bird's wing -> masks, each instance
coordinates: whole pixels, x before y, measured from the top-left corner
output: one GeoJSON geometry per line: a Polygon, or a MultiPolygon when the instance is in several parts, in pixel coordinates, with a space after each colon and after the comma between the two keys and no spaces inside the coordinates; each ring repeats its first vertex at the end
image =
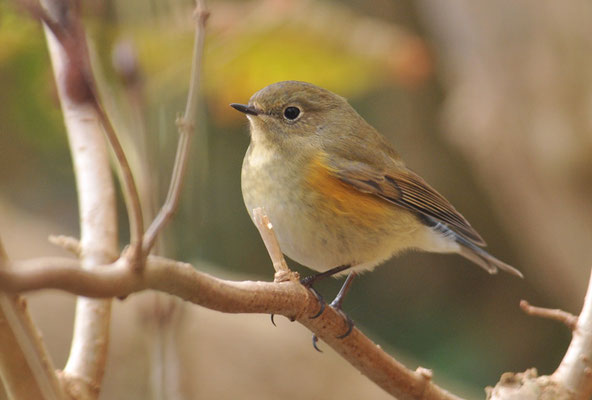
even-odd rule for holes
{"type": "Polygon", "coordinates": [[[340,158],[327,159],[329,170],[341,181],[364,193],[370,193],[402,207],[428,217],[445,224],[456,233],[478,245],[485,246],[485,242],[478,233],[469,223],[449,202],[418,175],[403,166],[387,168],[382,170],[363,162],[348,160],[340,158]]]}

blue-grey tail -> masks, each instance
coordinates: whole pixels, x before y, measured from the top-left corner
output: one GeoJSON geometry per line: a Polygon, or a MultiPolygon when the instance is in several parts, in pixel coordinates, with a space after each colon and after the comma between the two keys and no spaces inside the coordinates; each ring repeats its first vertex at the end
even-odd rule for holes
{"type": "Polygon", "coordinates": [[[491,274],[495,274],[500,269],[517,276],[523,279],[523,275],[520,271],[513,267],[496,258],[474,243],[455,232],[446,225],[429,217],[424,218],[424,222],[437,232],[448,238],[453,240],[459,245],[460,249],[458,253],[481,267],[491,274]]]}
{"type": "Polygon", "coordinates": [[[460,254],[483,268],[491,274],[497,273],[498,269],[502,270],[517,276],[523,279],[523,274],[517,269],[496,258],[478,246],[463,238],[457,235],[456,241],[460,246],[461,249],[459,253],[460,254]]]}

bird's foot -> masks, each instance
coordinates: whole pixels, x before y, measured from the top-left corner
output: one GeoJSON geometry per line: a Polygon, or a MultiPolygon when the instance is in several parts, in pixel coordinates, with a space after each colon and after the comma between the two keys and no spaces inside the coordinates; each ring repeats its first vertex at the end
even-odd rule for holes
{"type": "Polygon", "coordinates": [[[301,279],[301,284],[307,288],[317,299],[320,305],[318,312],[312,316],[308,317],[311,319],[314,319],[319,317],[323,312],[325,310],[326,304],[323,298],[317,290],[312,286],[315,281],[316,275],[312,275],[301,279]]]}
{"type": "MultiPolygon", "coordinates": [[[[351,272],[348,276],[344,284],[335,298],[330,304],[330,307],[339,313],[343,318],[346,323],[347,327],[346,331],[342,334],[335,337],[339,339],[343,339],[350,335],[354,327],[354,323],[348,315],[344,313],[342,309],[342,305],[344,298],[352,284],[353,280],[356,276],[356,272],[351,272]]],[[[313,346],[317,351],[321,352],[317,345],[318,337],[313,333],[313,346]]]]}
{"type": "Polygon", "coordinates": [[[352,319],[342,310],[341,305],[340,299],[336,298],[333,302],[330,303],[330,306],[340,314],[344,320],[347,326],[346,332],[336,337],[339,339],[341,339],[345,338],[350,335],[352,331],[355,324],[354,323],[352,319]]]}
{"type": "MultiPolygon", "coordinates": [[[[335,300],[328,305],[336,310],[343,318],[346,324],[347,328],[344,334],[336,336],[337,339],[343,339],[350,335],[355,325],[353,321],[346,313],[342,311],[340,304],[337,304],[335,300]]],[[[313,346],[315,350],[322,353],[322,350],[318,346],[318,338],[316,334],[313,334],[312,339],[313,346]]]]}
{"type": "MultiPolygon", "coordinates": [[[[311,275],[313,276],[308,276],[301,279],[300,283],[308,289],[317,299],[320,305],[319,307],[319,311],[313,315],[308,318],[314,319],[319,317],[323,312],[325,310],[326,304],[323,298],[317,290],[312,286],[317,279],[318,279],[317,275],[311,275]]],[[[276,326],[274,319],[275,314],[270,314],[271,321],[274,326],[276,326]]]]}

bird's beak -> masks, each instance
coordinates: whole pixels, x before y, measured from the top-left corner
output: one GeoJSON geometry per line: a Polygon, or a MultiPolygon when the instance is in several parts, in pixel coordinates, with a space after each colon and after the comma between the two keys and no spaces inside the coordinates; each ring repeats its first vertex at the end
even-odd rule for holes
{"type": "Polygon", "coordinates": [[[246,114],[250,115],[254,115],[256,116],[260,114],[260,110],[252,106],[235,103],[231,103],[230,106],[239,111],[246,114]]]}

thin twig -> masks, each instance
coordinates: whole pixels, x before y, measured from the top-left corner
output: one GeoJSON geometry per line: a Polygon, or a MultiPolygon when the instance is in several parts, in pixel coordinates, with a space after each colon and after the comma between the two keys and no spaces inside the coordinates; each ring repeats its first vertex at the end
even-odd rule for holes
{"type": "Polygon", "coordinates": [[[98,93],[95,89],[93,103],[102,126],[110,144],[120,169],[123,182],[123,191],[125,199],[125,203],[129,219],[130,229],[130,245],[132,257],[131,267],[137,270],[142,268],[143,261],[142,250],[142,238],[144,231],[142,209],[136,184],[127,158],[111,122],[99,101],[98,93]]]}
{"type": "Polygon", "coordinates": [[[80,242],[75,238],[63,235],[50,235],[48,239],[50,243],[60,247],[69,252],[79,257],[81,256],[82,248],[81,250],[80,242]]]}
{"type": "Polygon", "coordinates": [[[568,312],[558,309],[552,309],[534,306],[530,305],[526,300],[521,300],[520,305],[521,309],[527,314],[533,316],[555,320],[563,323],[572,331],[576,328],[578,317],[568,312]]]}
{"type": "Polygon", "coordinates": [[[572,331],[572,340],[559,366],[551,376],[537,376],[536,370],[532,369],[522,373],[504,373],[495,388],[489,389],[488,399],[494,400],[515,399],[533,400],[544,398],[554,399],[589,400],[592,395],[592,271],[582,310],[578,318],[562,310],[533,307],[522,299],[520,306],[527,314],[557,320],[567,325],[572,331]]]}
{"type": "Polygon", "coordinates": [[[273,230],[273,226],[270,221],[263,208],[255,208],[253,211],[254,222],[259,231],[273,264],[274,270],[275,270],[274,281],[278,283],[289,280],[298,280],[298,274],[290,270],[283,255],[277,238],[273,230]]]}
{"type": "Polygon", "coordinates": [[[209,13],[206,9],[204,2],[197,0],[195,12],[196,25],[189,93],[184,115],[176,121],[180,136],[168,193],[166,199],[154,220],[145,233],[142,246],[144,254],[148,254],[152,248],[157,237],[177,209],[187,166],[191,141],[193,136],[199,99],[201,74],[206,23],[209,13]]]}

